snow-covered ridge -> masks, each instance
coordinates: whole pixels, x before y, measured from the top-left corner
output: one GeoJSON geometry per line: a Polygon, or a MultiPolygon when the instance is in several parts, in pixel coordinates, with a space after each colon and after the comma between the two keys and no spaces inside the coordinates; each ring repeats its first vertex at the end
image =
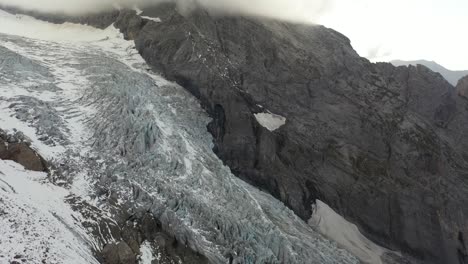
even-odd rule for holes
{"type": "MultiPolygon", "coordinates": [[[[195,98],[182,88],[150,72],[131,42],[125,41],[115,28],[100,30],[78,25],[53,25],[26,17],[0,13],[0,32],[9,34],[0,36],[0,49],[11,59],[0,61],[0,127],[24,129],[33,141],[33,147],[55,164],[66,163],[69,170],[63,172],[69,183],[68,189],[60,189],[60,194],[50,192],[57,203],[65,204],[63,196],[70,193],[98,206],[105,202],[109,193],[135,212],[150,212],[160,220],[165,230],[215,263],[223,263],[230,259],[237,263],[357,263],[357,259],[320,235],[277,200],[235,177],[210,149],[212,139],[205,127],[210,120],[195,98]],[[4,25],[13,27],[15,23],[26,31],[14,31],[4,25]],[[93,187],[99,187],[106,195],[97,195],[93,187]],[[14,66],[20,67],[19,71],[7,71],[14,66]]],[[[77,258],[86,259],[80,263],[94,263],[94,259],[87,260],[95,244],[87,231],[81,229],[79,221],[73,225],[55,223],[52,218],[49,222],[63,228],[70,227],[73,238],[62,238],[69,243],[81,239],[77,258]]],[[[157,255],[146,245],[142,245],[141,260],[147,260],[157,255]]],[[[6,243],[33,246],[34,240],[17,238],[6,243]]],[[[58,257],[69,252],[57,245],[53,247],[58,257]]],[[[65,215],[78,213],[66,211],[65,215]]],[[[44,230],[49,233],[55,230],[44,230]]]]}

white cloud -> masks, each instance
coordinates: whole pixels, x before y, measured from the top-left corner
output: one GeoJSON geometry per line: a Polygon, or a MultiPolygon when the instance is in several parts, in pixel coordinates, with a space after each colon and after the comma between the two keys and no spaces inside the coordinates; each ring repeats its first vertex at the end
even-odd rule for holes
{"type": "Polygon", "coordinates": [[[334,4],[331,9],[320,18],[319,22],[340,31],[351,39],[353,46],[362,56],[366,56],[373,61],[386,61],[395,59],[410,60],[424,59],[433,60],[453,70],[468,70],[468,35],[464,33],[468,20],[466,13],[468,9],[468,1],[464,0],[395,0],[391,1],[383,0],[333,0],[334,4]]]}
{"type": "Polygon", "coordinates": [[[63,0],[59,1],[55,0],[0,0],[0,4],[13,6],[31,10],[35,10],[45,12],[57,12],[71,14],[80,14],[113,9],[116,5],[130,8],[134,6],[142,7],[157,4],[161,2],[166,2],[175,1],[180,5],[185,7],[188,5],[202,5],[214,11],[231,13],[248,15],[263,16],[299,22],[311,22],[321,13],[327,8],[329,1],[325,0],[63,0]]]}

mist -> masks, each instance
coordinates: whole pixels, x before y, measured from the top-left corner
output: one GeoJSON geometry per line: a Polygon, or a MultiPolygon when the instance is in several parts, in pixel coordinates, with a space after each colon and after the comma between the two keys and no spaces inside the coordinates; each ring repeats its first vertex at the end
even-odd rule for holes
{"type": "Polygon", "coordinates": [[[317,20],[321,13],[328,9],[330,1],[324,0],[59,0],[0,0],[0,5],[5,5],[23,9],[30,11],[37,11],[45,13],[64,13],[70,15],[80,15],[112,10],[118,7],[129,8],[137,7],[142,8],[156,5],[162,2],[177,2],[180,9],[189,10],[197,6],[201,6],[210,11],[223,14],[231,14],[266,17],[304,23],[312,23],[317,20]]]}

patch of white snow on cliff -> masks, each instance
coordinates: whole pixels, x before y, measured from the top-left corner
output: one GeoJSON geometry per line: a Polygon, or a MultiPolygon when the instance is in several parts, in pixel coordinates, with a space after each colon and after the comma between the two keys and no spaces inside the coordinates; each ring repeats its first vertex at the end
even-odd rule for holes
{"type": "Polygon", "coordinates": [[[142,16],[141,17],[141,18],[156,22],[158,23],[163,21],[158,17],[154,18],[156,17],[142,16]]]}
{"type": "Polygon", "coordinates": [[[286,123],[286,118],[282,116],[270,113],[258,113],[254,115],[259,124],[271,131],[274,131],[278,129],[286,123]]]}
{"type": "Polygon", "coordinates": [[[336,242],[341,246],[353,254],[365,263],[382,264],[381,257],[388,250],[375,244],[363,235],[355,224],[349,222],[330,207],[322,201],[317,200],[311,217],[308,224],[314,227],[326,237],[336,242]]]}

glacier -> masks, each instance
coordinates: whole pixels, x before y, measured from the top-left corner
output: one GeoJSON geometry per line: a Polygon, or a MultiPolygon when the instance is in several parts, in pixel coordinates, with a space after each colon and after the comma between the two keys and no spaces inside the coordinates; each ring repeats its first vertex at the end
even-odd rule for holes
{"type": "MultiPolygon", "coordinates": [[[[13,132],[20,131],[31,141],[33,147],[55,167],[49,177],[41,176],[46,186],[57,185],[59,196],[54,200],[62,207],[70,207],[62,192],[68,192],[102,210],[103,214],[110,214],[109,205],[115,203],[136,216],[149,212],[161,222],[163,229],[185,245],[205,256],[213,263],[359,263],[358,259],[321,235],[284,205],[270,195],[236,178],[212,151],[212,138],[206,128],[210,119],[193,96],[181,87],[152,72],[129,41],[125,41],[119,32],[112,26],[105,30],[72,24],[54,25],[25,16],[16,16],[0,12],[0,128],[13,132]]],[[[97,263],[91,254],[103,248],[102,240],[112,243],[113,237],[97,241],[79,220],[75,223],[59,222],[75,239],[80,239],[79,256],[85,260],[80,263],[97,263]]],[[[52,214],[51,209],[33,203],[29,206],[31,213],[52,214]]],[[[142,245],[145,263],[158,253],[149,251],[147,245],[142,245]]],[[[59,245],[51,245],[59,257],[68,252],[59,245]]],[[[0,246],[0,255],[12,257],[6,247],[0,246]]],[[[0,179],[9,184],[13,178],[0,175],[0,179]]],[[[16,210],[12,209],[0,201],[0,210],[16,210]]],[[[65,210],[63,218],[79,213],[65,210]]],[[[32,246],[35,240],[16,242],[32,246]]],[[[12,164],[1,163],[0,170],[12,164]]]]}

